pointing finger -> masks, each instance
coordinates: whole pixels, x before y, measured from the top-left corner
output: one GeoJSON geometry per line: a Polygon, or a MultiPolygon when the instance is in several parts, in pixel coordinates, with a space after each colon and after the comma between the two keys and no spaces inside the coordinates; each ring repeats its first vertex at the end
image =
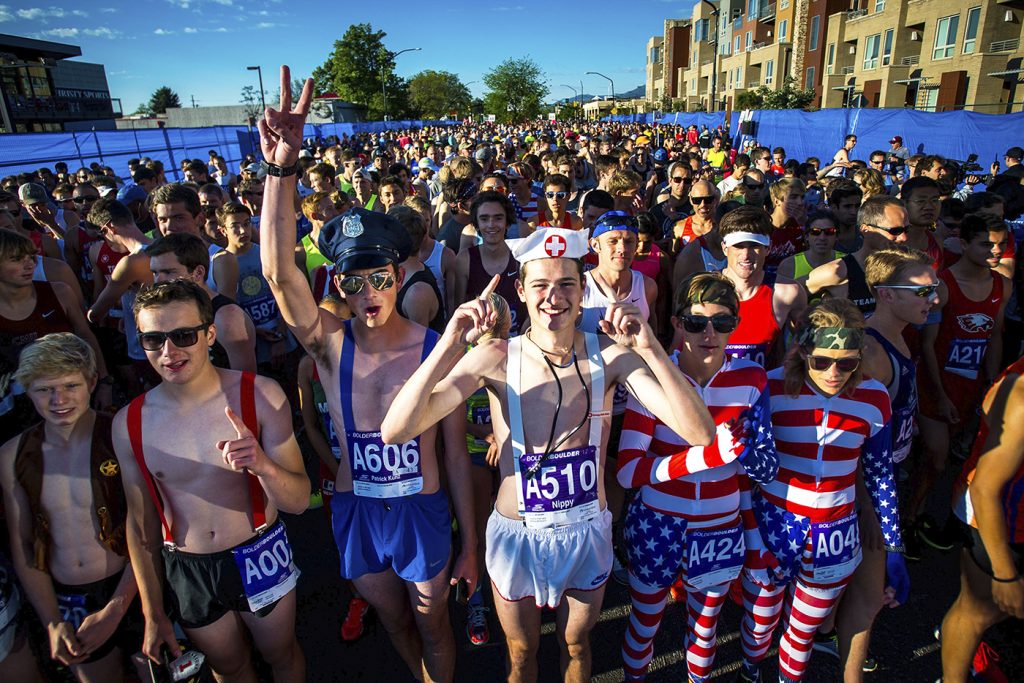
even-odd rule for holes
{"type": "Polygon", "coordinates": [[[225,406],[225,413],[228,419],[236,430],[238,438],[241,438],[252,435],[251,430],[245,425],[244,421],[233,412],[229,406],[225,406]]]}
{"type": "Polygon", "coordinates": [[[484,289],[479,298],[483,300],[489,300],[491,296],[495,291],[500,281],[501,276],[500,273],[494,275],[485,289],[484,289]]]}

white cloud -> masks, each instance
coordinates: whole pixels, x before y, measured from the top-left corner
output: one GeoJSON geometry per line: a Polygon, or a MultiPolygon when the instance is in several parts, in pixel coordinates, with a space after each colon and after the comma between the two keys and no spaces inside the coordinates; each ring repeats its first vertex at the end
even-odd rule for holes
{"type": "Polygon", "coordinates": [[[215,29],[212,29],[213,32],[220,33],[227,33],[228,29],[224,27],[219,27],[215,29]]]}
{"type": "Polygon", "coordinates": [[[116,30],[112,30],[103,26],[102,28],[92,29],[86,29],[82,32],[87,36],[111,39],[117,38],[121,36],[121,32],[116,30]]]}
{"type": "Polygon", "coordinates": [[[12,12],[10,7],[5,5],[0,5],[0,22],[12,21],[15,18],[12,12]]]}
{"type": "Polygon", "coordinates": [[[71,38],[77,37],[80,34],[79,29],[75,28],[56,28],[52,29],[43,30],[39,35],[48,37],[71,38]]]}
{"type": "Polygon", "coordinates": [[[118,11],[116,8],[110,7],[103,7],[98,10],[102,13],[114,13],[118,11]]]}
{"type": "Polygon", "coordinates": [[[183,30],[184,33],[189,34],[194,34],[198,32],[197,28],[191,27],[185,27],[183,30]]]}
{"type": "Polygon", "coordinates": [[[281,25],[274,22],[259,22],[256,26],[257,29],[264,29],[273,28],[281,25]]]}
{"type": "Polygon", "coordinates": [[[232,6],[233,4],[233,0],[211,0],[215,3],[224,6],[232,6]]]}
{"type": "Polygon", "coordinates": [[[156,35],[164,36],[165,35],[173,35],[175,32],[172,30],[168,30],[161,28],[156,28],[153,33],[156,35]]]}
{"type": "Polygon", "coordinates": [[[88,15],[84,10],[66,10],[57,7],[41,8],[32,8],[20,9],[16,11],[17,17],[24,20],[33,20],[55,18],[63,18],[71,16],[82,17],[87,17],[88,15]]]}

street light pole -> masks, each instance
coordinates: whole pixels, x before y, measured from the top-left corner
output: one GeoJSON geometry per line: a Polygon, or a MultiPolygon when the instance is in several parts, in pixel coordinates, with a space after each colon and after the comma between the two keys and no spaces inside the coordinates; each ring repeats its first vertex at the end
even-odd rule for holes
{"type": "MultiPolygon", "coordinates": [[[[386,80],[385,65],[382,61],[381,67],[382,85],[384,120],[388,121],[388,113],[386,87],[386,80]]],[[[390,55],[390,59],[393,60],[403,53],[414,51],[419,51],[423,48],[418,47],[414,48],[407,48],[391,54],[389,51],[385,51],[386,54],[390,55]]]]}
{"type": "Polygon", "coordinates": [[[616,99],[615,92],[614,84],[613,80],[609,77],[605,75],[598,72],[592,71],[588,71],[587,74],[590,75],[597,75],[609,81],[611,88],[611,98],[613,102],[613,106],[616,99]]]}
{"type": "Polygon", "coordinates": [[[259,83],[261,103],[264,110],[266,110],[266,106],[263,83],[262,80],[262,74],[260,66],[246,66],[247,70],[252,71],[257,71],[259,83]]]}
{"type": "Polygon", "coordinates": [[[574,92],[574,99],[578,100],[578,97],[579,93],[573,86],[565,84],[562,84],[562,87],[564,87],[568,88],[574,92]]]}
{"type": "Polygon", "coordinates": [[[718,61],[719,45],[718,45],[720,10],[718,7],[708,0],[701,0],[701,2],[711,7],[711,16],[715,18],[714,39],[711,43],[714,49],[713,58],[712,89],[710,101],[710,111],[716,111],[717,82],[718,70],[718,61]]]}

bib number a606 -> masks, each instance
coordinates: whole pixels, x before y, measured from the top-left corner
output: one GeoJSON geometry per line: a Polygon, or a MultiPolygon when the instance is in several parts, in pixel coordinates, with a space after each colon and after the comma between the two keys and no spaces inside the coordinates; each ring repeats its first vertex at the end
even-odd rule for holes
{"type": "Polygon", "coordinates": [[[420,456],[416,441],[410,441],[403,444],[379,444],[371,442],[361,444],[357,442],[353,444],[352,462],[354,471],[379,474],[383,471],[395,476],[418,471],[420,456]]]}

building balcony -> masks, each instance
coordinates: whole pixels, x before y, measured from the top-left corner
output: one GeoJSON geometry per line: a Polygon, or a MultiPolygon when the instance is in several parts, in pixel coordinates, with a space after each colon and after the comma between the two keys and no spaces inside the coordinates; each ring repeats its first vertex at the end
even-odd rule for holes
{"type": "Polygon", "coordinates": [[[989,52],[997,53],[1000,52],[1011,52],[1016,51],[1019,47],[1020,42],[1018,38],[990,42],[989,52]]]}
{"type": "Polygon", "coordinates": [[[768,3],[760,6],[758,20],[771,23],[775,18],[776,14],[776,3],[768,3]]]}
{"type": "Polygon", "coordinates": [[[919,64],[920,60],[920,55],[911,55],[902,57],[897,62],[899,66],[915,66],[919,64]]]}

